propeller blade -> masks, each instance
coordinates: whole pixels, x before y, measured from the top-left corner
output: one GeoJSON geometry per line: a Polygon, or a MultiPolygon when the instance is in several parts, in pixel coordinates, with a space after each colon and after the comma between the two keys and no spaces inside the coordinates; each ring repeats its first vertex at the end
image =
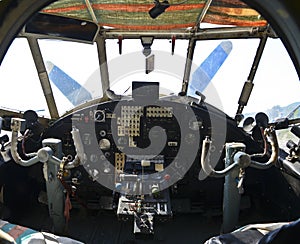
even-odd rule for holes
{"type": "Polygon", "coordinates": [[[201,94],[209,84],[230,53],[232,49],[232,45],[231,41],[223,41],[218,45],[202,63],[195,71],[192,75],[192,79],[189,83],[187,94],[190,96],[195,97],[199,97],[195,94],[197,90],[201,94]]]}
{"type": "Polygon", "coordinates": [[[64,95],[74,106],[78,105],[88,100],[92,99],[92,94],[81,85],[53,63],[49,61],[46,62],[46,66],[48,73],[48,75],[50,79],[55,85],[64,95]]]}

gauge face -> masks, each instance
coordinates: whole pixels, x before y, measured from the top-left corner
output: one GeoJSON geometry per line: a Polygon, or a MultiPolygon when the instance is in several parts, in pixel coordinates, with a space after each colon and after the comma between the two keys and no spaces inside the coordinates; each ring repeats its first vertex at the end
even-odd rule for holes
{"type": "Polygon", "coordinates": [[[105,111],[101,110],[96,110],[94,114],[94,118],[95,122],[101,122],[105,121],[105,111]]]}
{"type": "Polygon", "coordinates": [[[101,150],[109,150],[111,145],[110,141],[108,139],[104,138],[99,141],[99,146],[101,150]]]}

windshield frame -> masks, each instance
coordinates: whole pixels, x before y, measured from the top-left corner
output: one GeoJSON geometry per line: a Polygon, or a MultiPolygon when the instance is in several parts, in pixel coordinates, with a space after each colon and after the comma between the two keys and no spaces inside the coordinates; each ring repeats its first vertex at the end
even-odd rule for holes
{"type": "MultiPolygon", "coordinates": [[[[116,40],[139,39],[143,36],[149,36],[156,35],[154,39],[162,39],[177,40],[187,40],[190,42],[187,54],[187,60],[193,58],[191,54],[194,52],[194,48],[191,43],[206,40],[240,39],[257,39],[278,38],[275,32],[269,26],[247,27],[219,26],[212,25],[212,26],[201,28],[195,32],[193,29],[183,30],[182,29],[169,31],[170,30],[162,31],[128,31],[113,29],[100,29],[95,36],[94,41],[89,43],[96,43],[98,52],[99,62],[99,66],[101,70],[102,82],[102,89],[105,91],[110,88],[109,71],[108,73],[105,40],[116,40]]],[[[61,35],[56,35],[53,32],[49,34],[41,33],[30,33],[24,27],[19,36],[24,37],[33,43],[38,40],[43,39],[55,39],[88,43],[84,38],[81,42],[78,38],[74,39],[61,35]]],[[[52,90],[45,95],[47,101],[51,117],[51,119],[56,119],[60,116],[57,112],[55,100],[51,98],[52,90]]],[[[187,86],[189,81],[190,71],[190,67],[187,67],[193,62],[187,61],[182,82],[182,89],[179,95],[185,95],[187,86]]],[[[94,102],[92,101],[87,102],[67,111],[62,116],[66,115],[73,111],[97,102],[100,98],[96,98],[94,102]]],[[[104,96],[99,100],[104,101],[108,99],[104,92],[104,96]]],[[[33,55],[33,58],[38,58],[39,55],[33,55]]],[[[42,83],[48,84],[48,82],[45,83],[45,77],[42,83]]],[[[37,59],[36,63],[40,63],[37,59]]],[[[204,26],[204,23],[200,23],[204,26]]]]}
{"type": "MultiPolygon", "coordinates": [[[[181,95],[185,95],[189,79],[191,67],[193,53],[195,47],[194,43],[201,40],[212,40],[254,38],[259,38],[268,37],[277,38],[276,34],[267,27],[227,27],[202,28],[199,32],[182,30],[170,31],[127,31],[111,29],[106,29],[100,30],[94,41],[97,45],[99,67],[101,71],[102,89],[104,92],[110,88],[109,74],[107,64],[105,40],[110,39],[116,39],[120,41],[121,36],[122,40],[131,39],[139,39],[143,36],[153,36],[157,39],[171,39],[176,36],[176,40],[188,40],[190,42],[186,58],[187,58],[183,79],[181,95]]],[[[37,67],[39,74],[44,70],[45,65],[41,64],[41,56],[38,44],[36,45],[38,39],[52,38],[56,38],[64,40],[72,40],[72,38],[62,38],[61,33],[54,36],[53,32],[48,36],[43,33],[29,33],[30,28],[24,28],[20,36],[24,37],[28,39],[32,50],[35,63],[41,65],[41,67],[37,67]]],[[[49,108],[51,118],[54,119],[59,117],[52,90],[48,94],[44,94],[49,108]]],[[[48,87],[50,83],[48,77],[40,77],[42,86],[48,87]]],[[[67,114],[82,107],[80,104],[79,108],[75,107],[66,113],[67,114]]],[[[86,39],[81,41],[85,43],[86,39]]],[[[78,37],[77,39],[72,41],[78,41],[78,37]]],[[[88,104],[92,104],[95,102],[91,102],[88,104]]],[[[104,98],[100,100],[106,100],[104,98]]]]}

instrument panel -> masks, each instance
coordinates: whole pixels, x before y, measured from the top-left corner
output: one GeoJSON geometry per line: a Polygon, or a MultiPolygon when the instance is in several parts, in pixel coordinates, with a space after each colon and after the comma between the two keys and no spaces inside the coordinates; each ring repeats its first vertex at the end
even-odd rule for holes
{"type": "Polygon", "coordinates": [[[182,195],[189,194],[193,191],[198,192],[211,192],[205,185],[214,180],[213,188],[217,188],[224,183],[216,179],[203,183],[198,180],[198,175],[201,170],[200,161],[202,141],[207,136],[212,137],[214,144],[212,155],[217,153],[217,160],[222,168],[223,162],[223,150],[225,142],[242,142],[255,152],[259,152],[261,148],[250,136],[237,126],[235,121],[219,110],[208,104],[189,103],[178,99],[159,99],[157,95],[152,96],[150,88],[150,94],[145,90],[133,93],[133,100],[110,101],[93,105],[73,113],[55,122],[44,134],[44,138],[54,137],[62,140],[62,150],[64,154],[71,161],[76,154],[71,135],[72,126],[79,130],[86,157],[79,167],[72,169],[66,177],[66,181],[76,183],[77,193],[88,202],[101,202],[101,197],[109,192],[120,192],[125,198],[129,195],[151,195],[155,191],[162,191],[171,187],[178,183],[182,183],[182,195]]]}
{"type": "Polygon", "coordinates": [[[150,105],[143,105],[133,100],[127,101],[109,102],[93,106],[73,114],[70,118],[71,125],[79,129],[87,158],[84,164],[87,170],[99,174],[125,173],[132,174],[138,173],[149,174],[162,172],[171,164],[175,161],[189,161],[189,166],[193,163],[198,153],[200,146],[201,137],[200,132],[207,135],[208,127],[210,123],[208,117],[201,116],[201,121],[198,121],[193,110],[188,106],[179,103],[162,101],[158,101],[154,102],[150,105]],[[177,116],[188,110],[191,116],[177,116]],[[185,152],[180,148],[186,148],[185,152]],[[203,120],[207,121],[204,126],[203,120]],[[190,154],[194,154],[192,159],[190,154]]]}

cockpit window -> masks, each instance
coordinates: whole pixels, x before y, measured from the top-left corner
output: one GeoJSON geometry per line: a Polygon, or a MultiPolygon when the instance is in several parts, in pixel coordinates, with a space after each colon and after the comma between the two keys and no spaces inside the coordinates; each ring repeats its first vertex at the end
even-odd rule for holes
{"type": "Polygon", "coordinates": [[[35,110],[39,115],[43,115],[49,117],[49,112],[43,92],[40,83],[35,65],[32,56],[27,40],[24,38],[17,38],[11,45],[0,67],[0,80],[3,88],[5,88],[1,94],[0,99],[0,105],[1,107],[5,106],[5,109],[16,111],[25,111],[29,109],[35,110]]]}
{"type": "Polygon", "coordinates": [[[202,72],[197,71],[191,72],[190,83],[195,82],[200,83],[199,88],[202,88],[201,91],[206,97],[206,101],[217,107],[229,115],[234,117],[236,111],[238,106],[238,99],[248,75],[252,64],[259,41],[256,39],[242,39],[240,40],[220,40],[198,41],[195,49],[193,61],[198,69],[198,67],[203,67],[202,72]],[[228,49],[226,57],[216,53],[211,60],[209,56],[222,45],[224,49],[228,49]],[[219,66],[219,69],[216,69],[215,66],[219,66]]]}
{"type": "Polygon", "coordinates": [[[174,55],[171,55],[171,45],[169,40],[154,40],[151,49],[151,53],[146,57],[143,53],[143,47],[139,39],[133,40],[123,40],[122,53],[120,56],[117,41],[115,40],[106,40],[108,66],[111,89],[116,93],[122,95],[129,95],[131,92],[131,85],[132,81],[145,81],[160,82],[160,95],[178,94],[181,90],[186,54],[186,49],[189,41],[184,40],[176,41],[176,46],[174,55]],[[153,71],[146,73],[146,59],[154,60],[153,71]]]}
{"type": "MultiPolygon", "coordinates": [[[[264,112],[268,115],[271,122],[279,118],[283,118],[288,116],[296,106],[300,104],[299,96],[300,82],[294,66],[285,48],[280,39],[271,39],[269,38],[263,53],[254,81],[254,87],[247,106],[244,110],[245,114],[254,112],[255,111],[260,111],[264,112]]],[[[299,118],[298,114],[291,114],[289,118],[299,118]]]]}
{"type": "MultiPolygon", "coordinates": [[[[71,42],[69,41],[47,40],[42,39],[38,41],[49,77],[51,86],[59,115],[63,114],[77,105],[93,98],[102,97],[101,79],[99,71],[99,63],[97,53],[97,49],[95,45],[71,42]]],[[[3,92],[0,98],[0,103],[5,105],[5,109],[17,111],[35,110],[41,116],[50,117],[49,110],[42,90],[37,71],[27,40],[24,38],[16,38],[10,47],[0,69],[0,79],[7,92],[3,92]]]]}
{"type": "Polygon", "coordinates": [[[50,40],[41,39],[39,43],[48,74],[50,80],[59,114],[61,115],[70,109],[89,100],[99,97],[102,97],[102,90],[97,49],[96,45],[72,42],[68,41],[50,40]]]}
{"type": "MultiPolygon", "coordinates": [[[[274,39],[268,38],[266,45],[254,79],[254,87],[247,105],[243,111],[246,117],[255,115],[257,111],[265,112],[269,117],[271,122],[277,118],[287,116],[292,110],[290,105],[295,104],[294,108],[299,104],[299,92],[300,85],[298,77],[292,62],[287,52],[280,39],[274,39]]],[[[232,44],[232,49],[219,69],[213,77],[209,79],[209,83],[202,93],[206,96],[206,101],[216,106],[230,116],[234,117],[238,106],[238,102],[244,83],[247,79],[250,72],[254,57],[259,43],[259,39],[243,39],[239,40],[229,40],[232,44]]],[[[214,41],[201,41],[197,42],[194,57],[194,62],[197,66],[202,64],[210,53],[221,43],[221,39],[214,41]]],[[[216,65],[219,61],[213,61],[211,65],[216,65]]],[[[194,78],[191,73],[190,83],[194,78]]]]}
{"type": "MultiPolygon", "coordinates": [[[[153,71],[146,74],[146,57],[143,53],[143,47],[140,40],[123,40],[122,55],[119,54],[119,46],[117,40],[106,40],[107,60],[111,90],[120,95],[131,95],[131,81],[151,81],[160,83],[160,95],[168,95],[177,94],[181,91],[188,44],[188,40],[176,40],[175,53],[171,56],[171,40],[154,40],[149,57],[153,55],[153,71]]],[[[103,96],[97,48],[96,44],[74,43],[76,42],[44,39],[40,39],[38,42],[48,74],[55,101],[60,115],[80,104],[92,99],[103,96]]],[[[270,121],[284,117],[294,118],[299,117],[297,112],[292,114],[293,110],[299,105],[299,96],[297,91],[300,87],[299,79],[291,60],[280,40],[268,38],[256,75],[254,79],[254,87],[248,103],[243,112],[245,116],[255,116],[254,112],[260,111],[268,114],[270,121]],[[283,95],[282,90],[287,91],[283,95]]],[[[196,44],[190,78],[190,83],[194,82],[198,67],[204,66],[204,72],[208,72],[207,64],[203,66],[215,49],[224,43],[230,43],[231,48],[222,64],[208,80],[198,79],[199,83],[207,83],[206,87],[201,91],[206,97],[206,101],[222,110],[230,116],[234,117],[237,110],[239,97],[244,83],[248,77],[259,42],[259,39],[240,39],[238,40],[220,40],[198,41],[196,44]]],[[[0,78],[11,93],[3,93],[0,100],[6,107],[24,111],[28,109],[33,109],[43,116],[50,117],[49,112],[27,40],[18,37],[11,46],[1,66],[0,73],[0,78]],[[27,91],[30,86],[30,100],[28,94],[23,91],[27,91]],[[17,99],[10,99],[12,93],[17,99]]],[[[214,58],[210,66],[217,66],[218,58],[214,58]]]]}

